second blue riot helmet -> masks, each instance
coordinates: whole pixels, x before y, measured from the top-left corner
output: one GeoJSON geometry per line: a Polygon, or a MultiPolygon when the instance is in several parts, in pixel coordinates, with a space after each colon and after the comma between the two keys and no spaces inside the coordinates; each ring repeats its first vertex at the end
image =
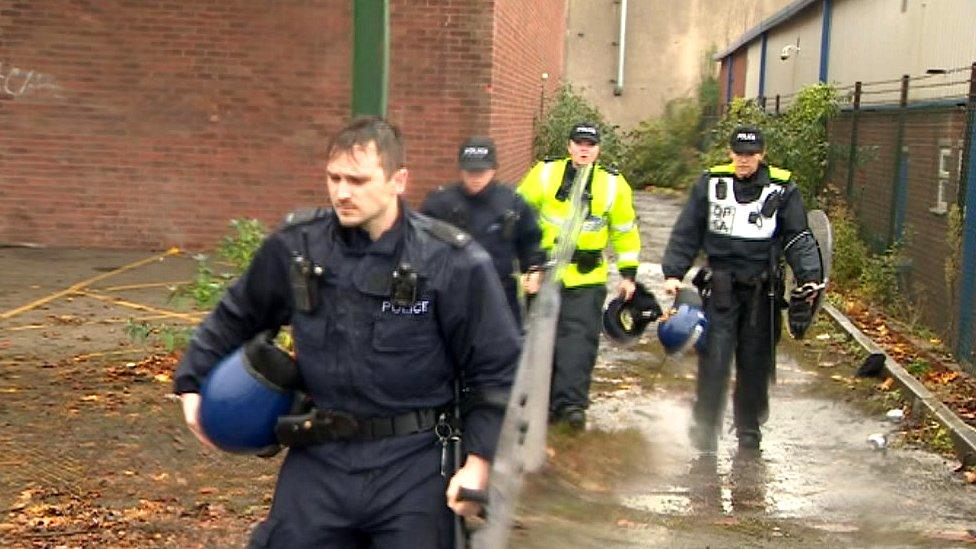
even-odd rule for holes
{"type": "Polygon", "coordinates": [[[668,318],[658,323],[658,338],[665,350],[669,354],[681,353],[693,347],[700,353],[704,353],[708,322],[704,313],[701,298],[693,288],[684,288],[678,292],[668,318]]]}
{"type": "Polygon", "coordinates": [[[279,445],[274,430],[278,417],[291,412],[296,398],[294,389],[300,385],[297,365],[289,355],[271,342],[267,334],[261,334],[221,360],[201,386],[200,422],[206,436],[221,449],[232,453],[265,454],[273,452],[279,445]]]}

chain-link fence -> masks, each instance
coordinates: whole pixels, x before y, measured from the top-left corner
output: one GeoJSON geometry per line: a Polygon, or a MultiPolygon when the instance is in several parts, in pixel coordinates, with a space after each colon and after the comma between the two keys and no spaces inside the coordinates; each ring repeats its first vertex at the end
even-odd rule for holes
{"type": "Polygon", "coordinates": [[[839,89],[842,111],[828,126],[832,157],[828,180],[843,195],[860,223],[869,246],[877,252],[896,244],[902,247],[898,266],[902,290],[908,294],[921,321],[935,331],[948,337],[963,358],[972,361],[972,290],[962,283],[967,275],[964,257],[967,252],[957,212],[964,212],[967,201],[967,184],[976,185],[967,174],[971,144],[975,66],[935,71],[922,75],[877,82],[859,82],[839,89]]]}

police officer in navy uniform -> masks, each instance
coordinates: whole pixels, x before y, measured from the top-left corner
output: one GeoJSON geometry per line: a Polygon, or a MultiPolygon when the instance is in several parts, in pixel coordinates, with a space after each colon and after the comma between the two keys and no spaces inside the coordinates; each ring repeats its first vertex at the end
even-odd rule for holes
{"type": "Polygon", "coordinates": [[[540,268],[545,261],[545,255],[539,247],[542,234],[535,213],[514,190],[494,179],[498,165],[495,144],[490,138],[474,137],[464,142],[459,149],[458,160],[461,182],[441,187],[428,195],[420,209],[422,213],[446,221],[467,232],[490,253],[512,311],[517,321],[521,324],[521,307],[518,300],[517,281],[514,275],[517,268],[524,276],[538,278],[541,274],[540,268]]]}
{"type": "Polygon", "coordinates": [[[467,516],[479,513],[479,505],[457,499],[458,488],[484,489],[520,349],[520,339],[489,256],[465,234],[450,225],[410,211],[399,198],[408,180],[398,131],[378,118],[360,118],[341,130],[327,148],[326,177],[332,208],[298,212],[263,242],[246,273],[227,291],[220,303],[198,329],[176,372],[175,386],[182,399],[186,423],[207,444],[199,423],[200,385],[217,361],[257,333],[291,324],[303,388],[321,415],[308,438],[290,448],[281,468],[269,517],[252,532],[251,547],[325,547],[444,548],[452,546],[452,512],[467,516]],[[465,456],[460,470],[445,469],[443,444],[445,410],[451,410],[458,378],[463,379],[462,410],[465,456]]]}
{"type": "Polygon", "coordinates": [[[730,137],[730,163],[709,168],[692,187],[690,197],[673,228],[662,262],[666,292],[676,293],[700,249],[707,255],[707,266],[694,281],[703,294],[708,323],[705,350],[699,358],[696,402],[693,411],[692,441],[701,451],[715,450],[720,429],[732,357],[736,363],[736,384],[733,396],[734,423],[740,448],[759,449],[761,438],[760,426],[768,416],[768,383],[774,372],[774,348],[780,334],[782,292],[779,264],[784,254],[799,284],[817,284],[823,280],[818,245],[809,230],[801,196],[788,171],[764,164],[765,140],[758,127],[737,127],[730,137]]]}

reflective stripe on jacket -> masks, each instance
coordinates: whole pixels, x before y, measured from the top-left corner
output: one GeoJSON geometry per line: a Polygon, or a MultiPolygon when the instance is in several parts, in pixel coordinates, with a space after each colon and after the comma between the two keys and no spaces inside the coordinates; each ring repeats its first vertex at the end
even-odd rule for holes
{"type": "MultiPolygon", "coordinates": [[[[609,242],[615,251],[617,269],[637,268],[640,248],[640,237],[633,205],[631,188],[623,176],[609,171],[597,164],[591,180],[589,210],[577,242],[577,251],[603,251],[609,242]]],[[[570,217],[570,200],[557,200],[556,195],[562,183],[564,174],[570,160],[564,159],[537,163],[520,182],[517,192],[539,213],[539,223],[542,229],[541,248],[551,252],[563,222],[570,217]]],[[[569,265],[563,276],[564,286],[571,287],[606,283],[608,268],[605,258],[596,268],[587,273],[580,273],[575,264],[569,265]]]]}

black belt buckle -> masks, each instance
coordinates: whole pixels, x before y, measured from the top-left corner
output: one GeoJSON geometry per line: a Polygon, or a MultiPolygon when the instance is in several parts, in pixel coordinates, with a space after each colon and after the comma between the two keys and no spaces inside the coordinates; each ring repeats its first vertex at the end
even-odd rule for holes
{"type": "Polygon", "coordinates": [[[334,440],[348,440],[358,436],[360,429],[360,425],[358,420],[349,413],[335,410],[321,410],[316,415],[316,426],[322,432],[328,433],[329,437],[334,440]]]}

